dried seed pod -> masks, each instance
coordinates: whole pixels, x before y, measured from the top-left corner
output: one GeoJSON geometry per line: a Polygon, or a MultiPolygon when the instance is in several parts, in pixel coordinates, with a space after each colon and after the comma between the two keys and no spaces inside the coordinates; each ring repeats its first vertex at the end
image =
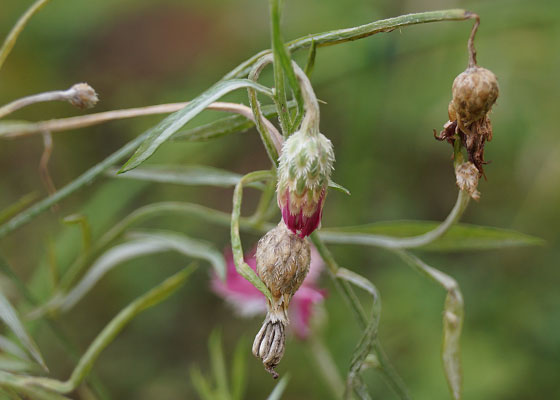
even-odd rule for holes
{"type": "Polygon", "coordinates": [[[266,370],[277,379],[278,375],[274,370],[283,356],[285,344],[285,326],[289,323],[287,311],[291,299],[303,282],[309,270],[310,260],[310,248],[307,240],[292,233],[282,220],[278,225],[270,231],[259,241],[256,254],[257,266],[257,273],[270,291],[273,299],[267,303],[268,313],[261,329],[255,339],[253,346],[253,354],[262,360],[266,370]]]}
{"type": "Polygon", "coordinates": [[[468,68],[462,73],[455,78],[452,89],[453,97],[450,107],[450,120],[453,121],[452,117],[457,118],[458,124],[461,129],[468,128],[470,124],[483,118],[489,112],[496,101],[499,93],[499,89],[497,79],[493,72],[481,67],[476,66],[468,68]]]}
{"type": "Polygon", "coordinates": [[[459,189],[464,191],[468,193],[474,200],[480,200],[480,193],[477,189],[479,178],[479,172],[477,168],[473,163],[469,162],[464,163],[460,164],[455,168],[456,180],[457,185],[459,189]]]}
{"type": "Polygon", "coordinates": [[[93,88],[89,84],[85,83],[79,83],[72,86],[71,90],[75,91],[69,101],[74,106],[81,109],[85,109],[94,107],[99,100],[97,94],[93,88]]]}

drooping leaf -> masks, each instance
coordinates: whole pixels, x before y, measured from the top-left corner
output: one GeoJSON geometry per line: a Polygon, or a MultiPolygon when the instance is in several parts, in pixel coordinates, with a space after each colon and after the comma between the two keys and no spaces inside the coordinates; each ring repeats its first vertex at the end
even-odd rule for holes
{"type": "Polygon", "coordinates": [[[126,261],[146,255],[172,250],[189,257],[200,258],[209,261],[221,277],[225,277],[225,262],[222,254],[215,249],[210,243],[192,239],[184,235],[165,231],[147,231],[145,232],[137,232],[130,235],[131,241],[120,244],[110,249],[98,258],[80,281],[62,298],[54,298],[51,306],[66,311],[73,307],[107,272],[126,261]]]}
{"type": "Polygon", "coordinates": [[[215,271],[221,278],[225,279],[226,269],[225,261],[222,253],[216,249],[214,245],[205,241],[190,238],[186,235],[169,231],[157,230],[134,232],[129,236],[135,238],[149,240],[155,243],[160,243],[165,244],[169,248],[189,257],[199,258],[207,261],[211,264],[215,271]]]}
{"type": "MultiPolygon", "coordinates": [[[[132,179],[163,183],[168,183],[184,185],[214,186],[221,187],[231,187],[236,185],[242,177],[242,175],[225,170],[212,167],[195,165],[149,165],[143,167],[134,169],[124,174],[116,175],[118,169],[110,169],[107,174],[118,179],[132,179]]],[[[247,185],[256,188],[263,189],[264,185],[258,181],[247,185]]]]}
{"type": "Polygon", "coordinates": [[[28,206],[39,197],[37,192],[32,192],[25,195],[15,202],[6,208],[0,210],[0,224],[2,224],[10,219],[28,206]]]}
{"type": "MultiPolygon", "coordinates": [[[[543,245],[544,241],[539,238],[512,230],[492,227],[466,224],[461,223],[454,226],[440,238],[433,242],[417,248],[422,250],[447,252],[454,251],[483,250],[526,246],[543,245]]],[[[320,233],[321,238],[330,243],[360,244],[364,245],[383,246],[392,238],[405,238],[421,235],[436,228],[440,223],[429,221],[404,221],[389,221],[357,226],[323,229],[320,233]]]]}
{"type": "Polygon", "coordinates": [[[5,296],[0,291],[0,318],[13,332],[22,344],[34,359],[46,370],[48,370],[41,354],[37,346],[29,334],[28,334],[18,316],[16,311],[5,296]]]}
{"type": "Polygon", "coordinates": [[[134,154],[125,164],[119,172],[123,173],[133,169],[140,165],[156,151],[158,147],[166,141],[176,132],[213,102],[217,100],[226,94],[237,89],[250,87],[272,97],[272,91],[265,87],[252,81],[244,79],[234,79],[231,80],[219,82],[191,101],[182,109],[168,116],[157,125],[149,130],[146,138],[134,154]]]}
{"type": "Polygon", "coordinates": [[[280,400],[286,388],[290,378],[288,374],[287,374],[278,382],[273,390],[267,398],[267,400],[280,400]]]}

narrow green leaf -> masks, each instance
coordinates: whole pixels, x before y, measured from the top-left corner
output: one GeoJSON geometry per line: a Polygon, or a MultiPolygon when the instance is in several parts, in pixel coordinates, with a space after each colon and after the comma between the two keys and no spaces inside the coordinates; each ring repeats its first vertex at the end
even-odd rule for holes
{"type": "Polygon", "coordinates": [[[27,377],[14,374],[8,372],[0,371],[0,386],[6,388],[10,389],[33,400],[69,400],[69,398],[55,392],[28,384],[27,377]]]}
{"type": "Polygon", "coordinates": [[[33,358],[47,371],[49,371],[36,344],[26,331],[18,316],[16,311],[1,291],[0,294],[0,319],[11,329],[33,358]]]}
{"type": "Polygon", "coordinates": [[[218,396],[223,400],[230,400],[228,380],[227,379],[226,365],[223,350],[221,332],[216,328],[211,334],[208,342],[211,364],[214,379],[216,383],[218,396]]]}
{"type": "Polygon", "coordinates": [[[8,338],[0,334],[0,349],[2,353],[8,354],[24,360],[29,360],[28,356],[23,349],[14,342],[8,338]]]}
{"type": "Polygon", "coordinates": [[[14,203],[6,208],[0,211],[0,224],[2,224],[10,219],[28,206],[39,197],[37,192],[32,192],[25,195],[18,200],[14,203]]]}
{"type": "Polygon", "coordinates": [[[267,398],[267,400],[280,400],[286,388],[290,378],[289,374],[287,374],[278,382],[273,390],[267,398]]]}
{"type": "Polygon", "coordinates": [[[242,400],[245,394],[247,381],[247,357],[249,347],[248,346],[245,337],[242,337],[237,344],[234,353],[231,368],[232,392],[232,400],[242,400]]]}
{"type": "Polygon", "coordinates": [[[72,225],[76,224],[79,225],[81,231],[83,248],[84,252],[88,252],[91,246],[91,239],[92,235],[91,232],[91,228],[87,216],[79,214],[73,214],[67,216],[63,218],[62,222],[68,225],[72,225]]]}
{"type": "MultiPolygon", "coordinates": [[[[225,170],[212,167],[195,165],[182,166],[170,165],[148,165],[148,166],[137,168],[125,174],[116,175],[118,169],[110,169],[107,174],[118,179],[132,179],[163,183],[170,183],[184,185],[214,186],[221,187],[233,187],[240,181],[242,175],[225,170]]],[[[258,181],[247,185],[255,188],[264,189],[264,185],[258,181]]]]}
{"type": "Polygon", "coordinates": [[[372,296],[373,300],[371,315],[360,340],[354,351],[350,365],[347,378],[347,385],[344,399],[350,399],[352,389],[362,399],[369,399],[370,397],[360,375],[368,356],[372,351],[376,339],[381,310],[381,305],[378,292],[374,285],[366,278],[354,272],[344,268],[339,268],[336,274],[336,277],[352,284],[366,291],[372,296]]]}
{"type": "Polygon", "coordinates": [[[454,400],[461,400],[462,396],[462,375],[460,351],[460,339],[464,315],[463,308],[463,300],[460,291],[457,290],[453,291],[449,291],[446,298],[444,309],[443,321],[444,327],[443,331],[442,352],[442,358],[447,381],[454,400]]]}
{"type": "Polygon", "coordinates": [[[130,235],[131,241],[120,244],[110,249],[98,258],[84,276],[66,295],[54,297],[47,306],[52,310],[59,309],[63,311],[67,311],[83,298],[104,275],[117,266],[128,260],[151,254],[172,250],[189,257],[199,258],[209,261],[220,277],[225,277],[225,262],[222,254],[213,247],[210,243],[192,239],[184,235],[166,231],[147,231],[145,232],[136,232],[130,235]]]}
{"type": "Polygon", "coordinates": [[[202,400],[216,400],[217,396],[213,392],[210,384],[207,380],[202,374],[198,367],[194,367],[190,369],[190,375],[191,381],[197,393],[202,400]]]}
{"type": "Polygon", "coordinates": [[[218,276],[225,280],[226,268],[223,254],[215,248],[213,244],[205,241],[192,239],[185,235],[173,232],[160,230],[149,230],[151,231],[134,232],[129,236],[134,239],[148,240],[154,243],[160,243],[165,245],[170,249],[174,250],[188,257],[192,257],[206,260],[211,264],[218,276]]]}
{"type": "Polygon", "coordinates": [[[158,147],[166,141],[176,132],[213,102],[217,100],[226,94],[237,89],[250,87],[267,95],[272,96],[272,91],[268,88],[249,80],[243,79],[237,79],[219,82],[194,99],[186,106],[182,109],[168,116],[157,125],[145,133],[147,137],[129,160],[125,164],[119,172],[123,173],[133,169],[140,165],[156,151],[158,147]]]}
{"type": "MultiPolygon", "coordinates": [[[[542,239],[512,230],[484,226],[480,226],[460,223],[455,225],[441,238],[424,246],[418,248],[422,250],[443,252],[475,250],[485,250],[515,247],[541,245],[545,243],[542,239]]],[[[356,226],[337,228],[330,228],[321,230],[320,235],[326,242],[369,245],[378,245],[381,241],[393,238],[400,238],[421,235],[436,228],[440,223],[429,221],[392,221],[356,226]]]]}
{"type": "Polygon", "coordinates": [[[350,196],[351,194],[351,192],[346,188],[341,185],[338,184],[333,181],[329,181],[329,187],[330,187],[340,192],[350,196]]]}
{"type": "MultiPolygon", "coordinates": [[[[182,129],[171,136],[170,140],[175,141],[187,141],[191,142],[206,141],[214,139],[231,134],[244,132],[254,127],[255,123],[240,115],[232,115],[192,128],[182,129]]],[[[278,115],[276,105],[261,105],[261,112],[266,118],[270,119],[278,115]]],[[[288,101],[287,105],[290,110],[296,108],[296,104],[294,100],[288,101]]],[[[0,124],[0,136],[2,132],[2,124],[0,124]]]]}
{"type": "Polygon", "coordinates": [[[6,371],[18,373],[24,372],[27,373],[35,371],[39,368],[36,363],[9,355],[0,354],[0,371],[6,371]]]}
{"type": "Polygon", "coordinates": [[[310,77],[314,68],[316,56],[317,45],[315,41],[311,41],[311,45],[309,50],[307,62],[304,70],[306,75],[310,77]]]}
{"type": "Polygon", "coordinates": [[[59,309],[63,311],[67,311],[83,298],[104,275],[117,266],[129,260],[151,254],[161,252],[168,251],[169,247],[164,243],[160,241],[155,241],[147,239],[130,241],[113,247],[99,257],[80,281],[65,295],[53,298],[50,303],[51,309],[59,309]]]}

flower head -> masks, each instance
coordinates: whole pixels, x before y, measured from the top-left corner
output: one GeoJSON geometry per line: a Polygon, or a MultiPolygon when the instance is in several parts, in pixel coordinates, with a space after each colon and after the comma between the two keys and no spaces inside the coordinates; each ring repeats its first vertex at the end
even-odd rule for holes
{"type": "MultiPolygon", "coordinates": [[[[249,317],[265,314],[267,310],[265,297],[247,280],[237,273],[231,251],[225,253],[227,266],[225,282],[221,280],[216,274],[213,275],[211,283],[212,290],[219,296],[225,299],[233,308],[237,314],[243,317],[249,317]]],[[[323,302],[327,292],[318,288],[316,284],[324,265],[316,249],[311,247],[311,256],[310,270],[302,285],[292,298],[289,310],[290,325],[298,338],[305,339],[310,333],[310,326],[314,305],[323,302]]],[[[245,256],[245,261],[252,269],[256,270],[255,250],[245,256]]]]}
{"type": "Polygon", "coordinates": [[[300,130],[288,138],[284,143],[279,160],[277,194],[278,204],[282,212],[283,221],[292,232],[302,238],[310,235],[320,225],[323,205],[326,194],[331,173],[333,168],[334,154],[331,141],[319,132],[311,133],[305,130],[300,130]]]}

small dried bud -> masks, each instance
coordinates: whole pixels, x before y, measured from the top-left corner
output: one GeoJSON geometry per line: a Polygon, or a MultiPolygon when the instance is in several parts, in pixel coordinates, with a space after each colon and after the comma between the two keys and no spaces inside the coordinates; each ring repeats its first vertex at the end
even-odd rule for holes
{"type": "Polygon", "coordinates": [[[86,83],[79,83],[72,86],[70,90],[74,92],[69,101],[72,105],[78,108],[83,109],[92,108],[98,101],[98,97],[96,92],[91,86],[86,83]]]}
{"type": "Polygon", "coordinates": [[[459,189],[468,193],[473,199],[478,201],[480,198],[480,194],[477,189],[479,178],[480,173],[476,166],[471,162],[467,162],[460,164],[455,168],[456,180],[457,185],[459,189]]]}
{"type": "Polygon", "coordinates": [[[283,356],[285,344],[285,326],[289,323],[287,311],[291,299],[303,282],[309,270],[311,254],[309,245],[306,239],[293,234],[281,220],[278,226],[271,230],[259,241],[256,254],[257,266],[257,273],[270,291],[272,296],[272,301],[267,303],[268,313],[261,329],[255,339],[253,346],[253,354],[262,360],[266,370],[276,378],[278,376],[274,369],[278,364],[283,356]]]}
{"type": "Polygon", "coordinates": [[[312,134],[305,131],[298,131],[288,138],[284,143],[279,160],[277,193],[279,206],[282,211],[282,216],[285,223],[292,232],[303,238],[310,235],[320,225],[324,200],[326,195],[334,160],[334,154],[331,141],[320,133],[312,134]]]}
{"type": "Polygon", "coordinates": [[[495,75],[490,70],[480,67],[470,67],[455,78],[452,89],[453,97],[449,112],[450,120],[454,121],[453,117],[458,119],[459,127],[467,127],[472,123],[482,118],[490,111],[498,96],[499,90],[497,79],[495,75]]]}

